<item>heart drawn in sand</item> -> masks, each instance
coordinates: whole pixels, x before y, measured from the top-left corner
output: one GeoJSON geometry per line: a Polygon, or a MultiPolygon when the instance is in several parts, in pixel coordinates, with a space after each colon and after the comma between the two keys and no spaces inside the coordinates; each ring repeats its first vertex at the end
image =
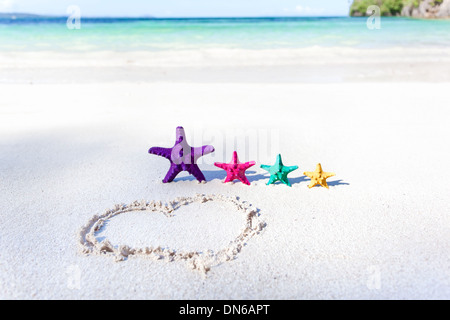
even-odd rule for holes
{"type": "MultiPolygon", "coordinates": [[[[247,202],[241,200],[237,197],[228,197],[220,195],[203,195],[199,194],[193,197],[180,197],[166,204],[159,202],[136,201],[128,205],[116,205],[113,209],[107,210],[101,215],[96,215],[90,219],[86,225],[81,228],[79,235],[79,243],[80,251],[84,254],[91,254],[108,255],[114,257],[116,261],[122,261],[131,256],[140,256],[169,262],[176,261],[185,261],[190,268],[206,274],[214,266],[235,259],[249,239],[258,234],[265,228],[266,224],[261,219],[257,209],[247,202]],[[194,203],[203,204],[214,201],[231,204],[235,210],[244,215],[243,224],[240,233],[226,245],[214,251],[210,249],[204,250],[189,250],[176,248],[156,246],[150,246],[135,248],[128,245],[114,245],[106,238],[100,240],[97,234],[106,224],[112,218],[121,214],[141,212],[152,214],[161,214],[169,219],[174,218],[177,211],[182,207],[194,203]]],[[[176,237],[177,233],[172,233],[170,237],[176,237]]]]}

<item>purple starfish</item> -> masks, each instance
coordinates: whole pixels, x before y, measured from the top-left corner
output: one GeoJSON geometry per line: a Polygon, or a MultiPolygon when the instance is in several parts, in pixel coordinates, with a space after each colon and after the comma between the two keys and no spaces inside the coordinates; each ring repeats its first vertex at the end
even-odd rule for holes
{"type": "Polygon", "coordinates": [[[149,153],[164,157],[169,160],[171,164],[170,168],[163,181],[163,183],[172,182],[181,171],[186,171],[193,175],[200,182],[206,180],[203,174],[196,163],[201,156],[214,152],[214,147],[209,145],[201,147],[190,147],[186,141],[184,127],[177,127],[176,132],[176,141],[174,147],[170,148],[153,147],[149,151],[149,153]]]}

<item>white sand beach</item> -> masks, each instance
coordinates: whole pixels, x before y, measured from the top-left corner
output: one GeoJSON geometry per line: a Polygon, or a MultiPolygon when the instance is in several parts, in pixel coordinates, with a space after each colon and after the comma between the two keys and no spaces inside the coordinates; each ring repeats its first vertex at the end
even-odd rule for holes
{"type": "Polygon", "coordinates": [[[239,48],[201,48],[193,50],[137,51],[23,51],[0,52],[0,83],[87,83],[158,82],[183,83],[190,82],[213,83],[324,83],[359,82],[450,82],[450,49],[446,47],[395,47],[364,49],[348,47],[324,47],[314,46],[305,48],[252,50],[239,48]]]}
{"type": "MultiPolygon", "coordinates": [[[[0,54],[0,299],[266,299],[450,299],[450,172],[446,167],[450,162],[449,53],[419,54],[398,64],[404,51],[388,56],[374,53],[359,60],[355,51],[352,59],[335,51],[323,51],[323,57],[311,65],[312,53],[303,65],[300,58],[276,63],[276,53],[269,54],[271,63],[265,65],[266,55],[241,61],[237,55],[220,60],[201,58],[192,65],[177,65],[178,57],[160,56],[167,64],[157,64],[146,54],[104,53],[94,57],[52,58],[39,53],[0,54]],[[79,249],[79,231],[92,218],[119,204],[130,204],[137,200],[168,202],[178,197],[194,197],[197,193],[236,197],[255,206],[265,227],[251,238],[233,258],[215,265],[206,273],[191,269],[187,262],[132,256],[118,262],[109,255],[82,254],[79,249]],[[147,153],[150,146],[173,147],[176,126],[184,126],[190,145],[212,144],[217,150],[198,162],[208,182],[201,185],[184,172],[170,185],[161,182],[169,167],[169,161],[147,153]],[[241,162],[255,160],[258,164],[247,171],[251,185],[222,183],[226,172],[213,166],[214,161],[230,162],[235,141],[241,162]],[[266,186],[269,175],[258,167],[262,164],[272,165],[280,152],[286,165],[298,165],[300,169],[290,174],[291,188],[281,184],[266,186]],[[328,180],[330,188],[310,188],[303,171],[313,171],[320,161],[324,170],[337,173],[328,180]]],[[[246,215],[226,203],[194,203],[175,210],[173,218],[147,211],[124,213],[109,220],[97,234],[99,241],[107,239],[115,246],[166,247],[179,251],[215,252],[227,246],[245,227],[246,215]]]]}

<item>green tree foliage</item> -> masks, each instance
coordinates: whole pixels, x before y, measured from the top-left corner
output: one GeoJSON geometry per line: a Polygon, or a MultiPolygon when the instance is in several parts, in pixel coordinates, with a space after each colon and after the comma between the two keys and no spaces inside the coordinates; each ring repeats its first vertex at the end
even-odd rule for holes
{"type": "MultiPolygon", "coordinates": [[[[404,5],[408,4],[412,2],[414,5],[418,6],[419,0],[355,0],[352,5],[350,9],[350,16],[363,16],[367,15],[366,11],[369,6],[374,5],[379,6],[381,11],[381,15],[386,16],[395,16],[400,14],[404,5]]],[[[435,0],[438,1],[443,1],[441,0],[435,0]]]]}

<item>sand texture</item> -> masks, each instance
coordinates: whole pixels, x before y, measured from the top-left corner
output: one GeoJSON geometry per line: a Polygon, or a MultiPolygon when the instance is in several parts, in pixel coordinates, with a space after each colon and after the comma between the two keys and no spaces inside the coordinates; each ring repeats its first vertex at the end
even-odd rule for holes
{"type": "Polygon", "coordinates": [[[414,82],[364,83],[351,82],[322,84],[280,83],[273,77],[271,82],[239,82],[177,81],[142,82],[120,78],[113,82],[83,83],[83,78],[72,79],[72,83],[0,83],[0,298],[57,299],[411,299],[450,298],[450,170],[449,82],[427,83],[416,77],[414,82]],[[148,149],[153,146],[172,147],[175,139],[175,127],[183,125],[190,146],[212,144],[217,151],[202,158],[199,165],[208,181],[200,184],[184,172],[169,185],[161,182],[169,167],[167,159],[148,154],[148,149]],[[223,184],[226,172],[213,166],[213,162],[228,162],[235,149],[241,161],[256,161],[257,165],[247,170],[250,187],[241,183],[223,184]],[[262,164],[272,165],[280,152],[285,166],[298,165],[299,169],[289,175],[292,188],[279,183],[267,187],[268,173],[258,168],[262,164]],[[314,170],[320,161],[324,171],[337,173],[328,182],[329,190],[320,187],[308,188],[310,180],[301,173],[314,170]]]}
{"type": "MultiPolygon", "coordinates": [[[[190,268],[205,273],[209,272],[211,267],[234,259],[249,239],[255,235],[260,233],[265,226],[264,222],[259,219],[258,209],[252,208],[251,204],[240,202],[237,197],[233,198],[211,195],[196,195],[196,197],[190,198],[183,197],[170,202],[165,205],[160,202],[136,201],[128,205],[116,205],[114,209],[106,210],[104,214],[94,216],[80,231],[80,251],[85,254],[93,253],[102,255],[107,254],[113,255],[117,261],[122,261],[133,255],[150,257],[157,260],[176,261],[184,260],[188,261],[190,268]],[[184,206],[194,203],[206,203],[213,201],[229,202],[234,205],[235,210],[244,211],[245,224],[241,225],[241,232],[235,237],[230,237],[231,241],[223,248],[215,249],[207,248],[201,251],[189,251],[183,250],[187,243],[178,243],[175,249],[159,245],[136,248],[125,245],[114,245],[106,237],[99,241],[96,235],[105,225],[109,220],[118,215],[130,212],[146,211],[157,212],[168,218],[174,218],[178,209],[184,206]]],[[[191,220],[195,220],[191,211],[184,221],[172,226],[165,221],[160,221],[161,226],[153,224],[147,222],[147,226],[157,230],[157,235],[163,233],[168,234],[170,239],[184,229],[189,229],[188,225],[191,220]],[[182,230],[177,230],[176,226],[183,226],[182,230]],[[168,225],[167,230],[163,232],[163,228],[168,225]]],[[[192,237],[200,240],[193,244],[195,249],[208,242],[205,238],[207,232],[196,234],[192,231],[181,237],[185,241],[192,237]]],[[[232,223],[223,219],[227,214],[220,216],[216,215],[211,224],[229,227],[232,223]]],[[[116,229],[117,235],[129,234],[122,223],[116,229]]],[[[192,229],[197,228],[207,223],[206,219],[198,219],[192,229]]],[[[141,225],[145,223],[143,216],[137,217],[135,225],[141,225]]],[[[211,208],[202,208],[196,207],[197,212],[211,212],[211,208]]],[[[211,244],[220,243],[220,239],[212,239],[211,244]]],[[[146,241],[159,241],[151,237],[146,241]]],[[[148,233],[141,231],[140,235],[148,233]]],[[[239,220],[237,216],[232,220],[239,220]]]]}

